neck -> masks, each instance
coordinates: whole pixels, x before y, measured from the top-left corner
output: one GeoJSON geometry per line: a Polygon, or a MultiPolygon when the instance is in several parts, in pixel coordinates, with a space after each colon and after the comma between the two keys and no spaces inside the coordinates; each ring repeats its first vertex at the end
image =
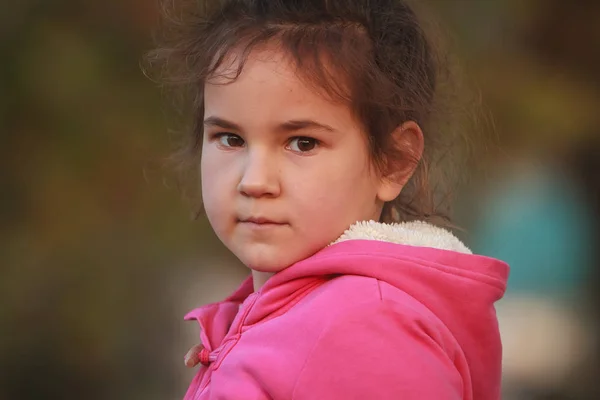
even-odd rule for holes
{"type": "Polygon", "coordinates": [[[274,275],[274,273],[268,272],[264,272],[253,270],[252,271],[253,282],[254,290],[255,292],[261,289],[262,287],[269,278],[274,275]]]}

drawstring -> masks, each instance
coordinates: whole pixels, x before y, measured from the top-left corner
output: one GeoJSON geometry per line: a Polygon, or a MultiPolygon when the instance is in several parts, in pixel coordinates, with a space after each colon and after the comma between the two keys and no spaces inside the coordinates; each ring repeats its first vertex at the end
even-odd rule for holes
{"type": "Polygon", "coordinates": [[[217,355],[209,352],[206,348],[202,348],[202,349],[198,354],[201,365],[202,364],[205,366],[209,366],[210,364],[216,360],[217,355]]]}

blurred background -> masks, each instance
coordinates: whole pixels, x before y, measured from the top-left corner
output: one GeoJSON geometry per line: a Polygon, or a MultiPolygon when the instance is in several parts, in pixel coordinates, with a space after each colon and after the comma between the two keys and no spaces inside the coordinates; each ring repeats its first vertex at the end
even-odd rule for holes
{"type": "MultiPolygon", "coordinates": [[[[161,167],[173,144],[174,115],[158,86],[142,74],[139,61],[151,47],[159,16],[157,2],[144,0],[79,1],[73,0],[19,0],[0,3],[0,400],[27,399],[181,399],[194,372],[183,367],[183,354],[198,341],[197,325],[181,321],[188,309],[223,298],[240,283],[247,273],[222,247],[203,218],[191,221],[192,209],[182,200],[173,175],[161,167]]],[[[451,40],[492,116],[502,150],[480,161],[493,167],[487,179],[461,189],[455,222],[467,229],[459,234],[476,252],[504,259],[513,266],[507,296],[497,305],[505,349],[505,399],[600,399],[600,352],[597,341],[600,310],[599,238],[600,192],[600,2],[549,0],[428,0],[428,4],[453,34],[451,40]]]]}

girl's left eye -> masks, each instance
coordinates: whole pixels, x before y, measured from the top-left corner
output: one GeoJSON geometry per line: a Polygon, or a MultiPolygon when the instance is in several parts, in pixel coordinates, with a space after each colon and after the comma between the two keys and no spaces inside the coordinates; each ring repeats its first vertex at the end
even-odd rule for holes
{"type": "Polygon", "coordinates": [[[290,150],[301,153],[309,152],[310,151],[317,147],[319,143],[316,139],[308,137],[296,137],[291,139],[288,146],[290,150]]]}

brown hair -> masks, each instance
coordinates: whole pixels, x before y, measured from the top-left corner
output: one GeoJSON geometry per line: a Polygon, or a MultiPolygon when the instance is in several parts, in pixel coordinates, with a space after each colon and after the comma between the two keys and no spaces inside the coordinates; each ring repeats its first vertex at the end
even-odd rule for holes
{"type": "Polygon", "coordinates": [[[275,42],[297,65],[302,78],[332,99],[347,102],[368,135],[372,160],[381,173],[387,173],[409,162],[418,163],[416,170],[398,198],[384,206],[382,220],[387,222],[420,219],[449,225],[447,195],[448,173],[432,174],[432,163],[444,158],[461,139],[448,125],[436,123],[442,114],[440,93],[443,86],[448,90],[449,65],[426,35],[422,24],[411,7],[403,0],[214,0],[210,1],[192,1],[189,6],[179,3],[179,15],[176,19],[172,8],[165,8],[167,25],[165,42],[148,56],[152,64],[162,66],[161,81],[188,89],[187,98],[193,120],[187,138],[176,157],[186,165],[197,165],[203,133],[204,102],[203,95],[204,83],[212,76],[232,50],[242,51],[236,78],[242,70],[247,56],[257,46],[275,42]],[[416,121],[424,131],[425,151],[420,160],[396,144],[391,133],[405,121],[416,121]]]}

